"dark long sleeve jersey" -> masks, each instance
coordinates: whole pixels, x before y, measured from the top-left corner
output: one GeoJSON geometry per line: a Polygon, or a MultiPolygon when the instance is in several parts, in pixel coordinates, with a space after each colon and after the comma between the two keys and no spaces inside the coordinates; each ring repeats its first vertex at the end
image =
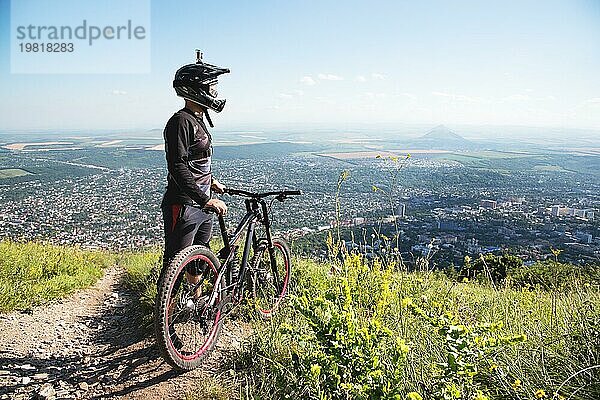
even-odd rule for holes
{"type": "Polygon", "coordinates": [[[184,108],[173,115],[167,123],[163,133],[165,144],[165,149],[168,172],[167,188],[162,201],[162,207],[174,204],[188,204],[195,203],[203,207],[210,198],[210,187],[212,178],[211,165],[211,137],[202,119],[197,117],[191,110],[184,108]]]}

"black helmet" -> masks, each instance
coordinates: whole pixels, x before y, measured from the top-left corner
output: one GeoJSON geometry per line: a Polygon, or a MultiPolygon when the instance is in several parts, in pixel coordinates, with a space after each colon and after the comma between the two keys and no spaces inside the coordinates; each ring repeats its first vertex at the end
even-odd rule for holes
{"type": "MultiPolygon", "coordinates": [[[[202,61],[202,53],[196,49],[197,62],[194,64],[189,64],[182,67],[175,73],[173,84],[177,95],[194,102],[206,109],[210,109],[219,112],[223,110],[226,100],[224,99],[216,99],[217,92],[210,89],[210,86],[217,83],[217,77],[222,74],[231,72],[226,68],[222,68],[202,61]]],[[[207,113],[207,119],[210,121],[207,113]]]]}

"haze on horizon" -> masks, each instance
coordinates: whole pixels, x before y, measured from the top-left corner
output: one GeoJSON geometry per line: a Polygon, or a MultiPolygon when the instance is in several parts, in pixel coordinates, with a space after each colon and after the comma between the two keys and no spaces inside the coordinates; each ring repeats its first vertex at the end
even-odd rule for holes
{"type": "MultiPolygon", "coordinates": [[[[348,131],[354,129],[425,133],[428,128],[442,123],[463,135],[496,135],[502,125],[504,134],[539,136],[539,130],[522,127],[543,127],[550,134],[593,136],[600,123],[600,2],[592,0],[511,1],[498,3],[429,1],[417,2],[379,1],[319,2],[293,1],[289,2],[263,1],[232,5],[223,3],[183,1],[174,8],[169,2],[154,0],[152,4],[152,65],[150,74],[52,74],[28,75],[10,74],[10,60],[0,57],[0,130],[42,130],[91,132],[96,130],[161,129],[168,117],[183,104],[170,87],[174,71],[183,64],[194,61],[193,48],[202,48],[207,61],[231,68],[232,73],[223,77],[218,90],[228,102],[224,111],[213,117],[217,130],[238,129],[261,130],[311,127],[348,131]]],[[[0,0],[0,53],[9,54],[10,1],[0,0]]]]}

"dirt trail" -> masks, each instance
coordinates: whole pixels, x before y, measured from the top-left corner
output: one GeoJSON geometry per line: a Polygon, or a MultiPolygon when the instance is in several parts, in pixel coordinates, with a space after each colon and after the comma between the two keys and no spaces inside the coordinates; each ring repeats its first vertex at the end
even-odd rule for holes
{"type": "Polygon", "coordinates": [[[234,320],[226,323],[216,349],[203,368],[183,374],[173,371],[160,357],[151,338],[145,338],[139,326],[139,315],[133,302],[133,295],[119,284],[124,271],[114,266],[93,287],[81,291],[59,302],[35,308],[31,314],[15,313],[0,315],[0,399],[28,399],[32,398],[51,399],[180,399],[189,391],[201,384],[206,377],[218,375],[227,378],[231,355],[240,345],[248,326],[234,320]]]}

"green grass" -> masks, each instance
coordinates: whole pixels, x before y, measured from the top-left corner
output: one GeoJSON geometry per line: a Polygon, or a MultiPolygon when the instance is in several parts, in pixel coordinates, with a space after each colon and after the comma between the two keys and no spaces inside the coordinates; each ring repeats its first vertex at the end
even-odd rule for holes
{"type": "Polygon", "coordinates": [[[0,169],[0,179],[8,178],[12,178],[22,176],[31,175],[31,173],[27,171],[20,169],[0,169]]]}
{"type": "Polygon", "coordinates": [[[78,289],[87,287],[95,283],[103,275],[103,269],[115,263],[115,255],[104,251],[83,250],[77,247],[69,247],[38,243],[17,243],[9,241],[0,241],[0,312],[7,312],[19,309],[27,309],[67,295],[78,289]]]}
{"type": "MultiPolygon", "coordinates": [[[[246,398],[367,399],[384,398],[405,399],[412,391],[427,399],[453,399],[460,393],[461,399],[524,399],[551,398],[557,392],[566,398],[587,399],[600,397],[600,340],[600,313],[599,266],[588,266],[593,272],[586,274],[572,274],[573,266],[558,263],[542,263],[519,273],[513,271],[503,283],[494,286],[481,280],[457,281],[441,273],[427,272],[408,272],[368,262],[353,256],[339,272],[332,274],[332,265],[301,258],[295,260],[294,278],[289,299],[279,314],[271,320],[252,319],[254,332],[243,348],[228,361],[232,373],[221,387],[217,384],[204,385],[187,396],[191,399],[210,398],[246,398]]],[[[160,253],[134,254],[127,269],[131,287],[137,288],[150,313],[156,273],[151,271],[159,261],[160,253]]]]}
{"type": "MultiPolygon", "coordinates": [[[[295,258],[290,297],[276,317],[267,321],[249,318],[249,310],[241,317],[253,321],[253,333],[242,348],[225,360],[226,380],[215,377],[188,394],[188,398],[241,398],[264,399],[278,398],[339,399],[419,398],[416,393],[424,399],[524,399],[551,398],[592,399],[600,396],[600,267],[590,265],[584,274],[574,266],[551,262],[511,268],[507,279],[493,285],[482,278],[465,280],[435,272],[407,272],[397,266],[368,262],[354,255],[334,273],[331,263],[295,258]]],[[[36,243],[16,243],[3,240],[0,244],[0,311],[26,309],[62,296],[95,283],[106,267],[118,263],[126,269],[124,283],[138,294],[139,306],[150,324],[161,257],[160,248],[119,254],[36,243]]]]}
{"type": "Polygon", "coordinates": [[[276,319],[265,324],[258,324],[251,343],[239,357],[245,361],[244,382],[249,382],[251,398],[282,398],[299,393],[308,399],[379,398],[405,398],[411,392],[416,392],[426,399],[459,398],[532,399],[545,393],[548,399],[558,391],[561,396],[577,399],[600,398],[600,360],[600,298],[598,284],[581,283],[574,278],[568,291],[515,288],[507,285],[497,288],[475,282],[455,282],[438,273],[412,273],[386,270],[357,260],[351,261],[338,275],[330,275],[331,266],[302,259],[296,269],[296,297],[276,319]],[[394,347],[398,340],[403,340],[409,350],[403,358],[394,347]],[[500,324],[493,328],[482,328],[482,323],[500,324]]]}
{"type": "Polygon", "coordinates": [[[136,293],[138,300],[138,304],[141,308],[143,315],[144,324],[148,328],[152,321],[152,315],[156,293],[156,284],[160,270],[162,257],[162,250],[157,248],[147,250],[134,252],[127,252],[120,255],[119,264],[126,270],[124,281],[125,285],[136,293]]]}

